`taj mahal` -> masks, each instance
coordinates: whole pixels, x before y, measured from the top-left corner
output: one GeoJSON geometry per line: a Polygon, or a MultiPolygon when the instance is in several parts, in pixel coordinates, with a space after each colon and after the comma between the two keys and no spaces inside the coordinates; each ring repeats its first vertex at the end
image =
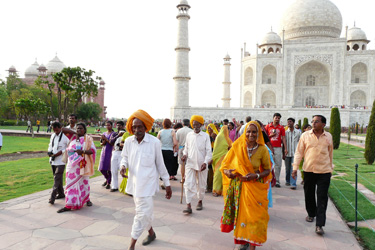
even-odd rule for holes
{"type": "Polygon", "coordinates": [[[234,117],[242,120],[249,115],[256,119],[266,122],[271,120],[273,113],[278,112],[282,114],[282,123],[289,117],[293,117],[297,120],[306,117],[310,119],[314,114],[321,114],[327,117],[328,125],[332,107],[340,107],[341,126],[347,126],[356,122],[367,125],[375,95],[375,50],[367,50],[369,42],[366,36],[365,32],[355,25],[351,28],[343,27],[342,17],[339,9],[329,0],[296,0],[285,12],[280,23],[278,32],[271,31],[266,34],[260,43],[255,54],[251,54],[243,47],[241,59],[240,107],[231,107],[230,85],[230,57],[228,53],[224,58],[224,78],[222,84],[222,107],[189,107],[189,38],[188,22],[190,18],[189,12],[190,6],[186,0],[181,0],[177,6],[178,12],[177,18],[178,26],[176,53],[176,65],[174,105],[171,109],[171,119],[178,120],[187,118],[194,114],[204,115],[205,120],[220,120],[234,117]]]}

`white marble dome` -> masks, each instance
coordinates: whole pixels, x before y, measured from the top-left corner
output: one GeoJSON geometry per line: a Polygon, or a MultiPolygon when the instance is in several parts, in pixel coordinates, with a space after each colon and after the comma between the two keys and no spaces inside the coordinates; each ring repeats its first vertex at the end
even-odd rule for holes
{"type": "Polygon", "coordinates": [[[281,39],[279,35],[272,31],[271,31],[267,33],[264,37],[260,45],[275,44],[281,44],[281,39]]]}
{"type": "Polygon", "coordinates": [[[348,41],[357,40],[367,40],[367,37],[364,31],[357,27],[353,27],[349,29],[347,35],[347,39],[348,41]]]}
{"type": "Polygon", "coordinates": [[[57,57],[57,54],[52,60],[47,63],[46,67],[48,71],[49,74],[59,72],[66,67],[64,63],[57,57]]]}
{"type": "Polygon", "coordinates": [[[35,62],[26,69],[25,73],[25,77],[38,77],[39,73],[38,69],[39,65],[36,60],[35,62]]]}
{"type": "Polygon", "coordinates": [[[329,0],[296,0],[285,12],[281,21],[280,36],[285,29],[285,39],[293,39],[314,38],[319,37],[340,38],[342,27],[342,17],[340,12],[336,5],[329,0]]]}

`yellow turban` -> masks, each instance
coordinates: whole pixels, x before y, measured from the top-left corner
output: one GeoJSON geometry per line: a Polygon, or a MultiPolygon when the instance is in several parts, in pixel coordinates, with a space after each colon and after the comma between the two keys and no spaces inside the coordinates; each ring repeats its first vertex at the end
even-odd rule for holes
{"type": "Polygon", "coordinates": [[[193,129],[193,122],[194,120],[198,122],[203,125],[204,123],[204,118],[201,116],[197,115],[193,115],[190,120],[190,124],[193,129]]]}
{"type": "Polygon", "coordinates": [[[148,113],[140,109],[135,112],[128,118],[126,128],[129,133],[133,135],[134,133],[132,130],[132,124],[134,119],[136,118],[142,121],[144,124],[146,128],[146,132],[147,132],[152,128],[154,120],[148,113]]]}

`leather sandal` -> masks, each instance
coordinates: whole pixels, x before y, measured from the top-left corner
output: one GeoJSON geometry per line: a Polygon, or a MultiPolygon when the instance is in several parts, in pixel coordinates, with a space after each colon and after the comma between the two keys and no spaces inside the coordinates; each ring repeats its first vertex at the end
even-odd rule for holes
{"type": "Polygon", "coordinates": [[[197,210],[199,211],[203,209],[203,204],[202,203],[198,203],[196,207],[196,211],[197,210]]]}
{"type": "Polygon", "coordinates": [[[93,204],[90,200],[86,202],[86,205],[90,207],[90,206],[94,205],[93,204]]]}
{"type": "Polygon", "coordinates": [[[154,234],[150,236],[149,234],[144,240],[143,239],[142,245],[148,245],[153,241],[156,239],[156,235],[154,232],[154,234]]]}
{"type": "Polygon", "coordinates": [[[324,233],[324,231],[322,227],[320,226],[316,226],[316,228],[315,232],[319,235],[323,235],[324,233]]]}
{"type": "Polygon", "coordinates": [[[60,209],[56,212],[59,213],[66,212],[67,211],[71,211],[71,209],[69,208],[64,207],[60,209]]]}
{"type": "Polygon", "coordinates": [[[192,213],[192,209],[188,207],[184,210],[183,209],[183,213],[186,214],[191,214],[192,213]]]}
{"type": "Polygon", "coordinates": [[[314,221],[314,217],[310,217],[308,216],[304,219],[308,222],[313,222],[314,221]]]}

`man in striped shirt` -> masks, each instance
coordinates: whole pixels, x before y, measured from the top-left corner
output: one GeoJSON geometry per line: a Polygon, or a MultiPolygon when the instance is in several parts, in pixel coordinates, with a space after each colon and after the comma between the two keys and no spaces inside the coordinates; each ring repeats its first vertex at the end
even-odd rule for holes
{"type": "Polygon", "coordinates": [[[291,178],[292,168],[292,164],[294,159],[294,155],[299,141],[301,136],[301,132],[294,127],[295,119],[293,118],[288,118],[287,121],[288,129],[285,134],[287,151],[287,155],[285,157],[286,182],[286,186],[291,186],[291,189],[296,189],[297,185],[297,179],[291,178]]]}

